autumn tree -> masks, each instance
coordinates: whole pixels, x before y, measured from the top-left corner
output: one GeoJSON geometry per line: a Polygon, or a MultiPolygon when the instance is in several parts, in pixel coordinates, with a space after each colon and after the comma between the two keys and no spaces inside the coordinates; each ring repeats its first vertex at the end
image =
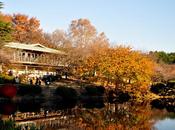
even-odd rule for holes
{"type": "Polygon", "coordinates": [[[59,48],[71,48],[72,46],[72,45],[68,38],[68,34],[63,30],[60,30],[58,29],[56,30],[50,34],[50,38],[51,42],[59,48]]]}
{"type": "Polygon", "coordinates": [[[82,75],[84,72],[82,70],[83,65],[85,60],[90,56],[94,54],[101,49],[109,47],[109,42],[104,33],[98,33],[96,29],[91,23],[88,19],[77,19],[79,20],[74,20],[72,21],[68,30],[68,37],[67,37],[71,44],[72,48],[70,49],[69,50],[68,54],[69,64],[74,65],[74,66],[76,69],[75,74],[78,75],[82,75]]]}
{"type": "Polygon", "coordinates": [[[77,48],[85,48],[89,45],[93,43],[93,42],[96,37],[97,32],[95,28],[90,22],[89,20],[85,19],[77,19],[79,20],[74,20],[72,21],[70,26],[69,29],[69,35],[72,41],[73,46],[77,48]]]}
{"type": "Polygon", "coordinates": [[[40,42],[40,41],[42,38],[42,32],[41,34],[42,30],[40,28],[40,21],[35,18],[34,17],[30,18],[26,15],[20,14],[13,14],[15,15],[11,16],[12,18],[13,30],[14,28],[13,36],[15,41],[27,43],[35,43],[40,42]]]}
{"type": "Polygon", "coordinates": [[[83,59],[89,54],[89,46],[93,44],[96,37],[97,32],[95,28],[90,22],[89,20],[85,19],[77,19],[79,20],[74,20],[72,21],[68,30],[69,31],[68,34],[69,35],[68,37],[70,40],[73,47],[73,51],[71,55],[77,59],[76,65],[77,64],[82,63],[83,59]]]}
{"type": "Polygon", "coordinates": [[[90,56],[91,55],[95,55],[93,54],[100,52],[98,51],[107,50],[105,49],[109,48],[109,41],[104,32],[100,33],[99,33],[94,40],[93,44],[90,44],[88,49],[89,49],[90,56]]]}
{"type": "Polygon", "coordinates": [[[104,33],[100,33],[96,38],[94,41],[94,43],[90,45],[88,49],[89,49],[89,53],[88,57],[85,58],[82,65],[79,69],[81,71],[82,75],[90,76],[94,76],[96,72],[97,66],[99,62],[98,60],[99,60],[100,55],[104,53],[109,47],[109,42],[107,38],[104,33]],[[85,66],[87,67],[84,67],[85,66]],[[92,71],[89,71],[90,70],[92,71]]]}
{"type": "Polygon", "coordinates": [[[136,90],[140,90],[147,87],[150,83],[151,82],[151,78],[154,72],[154,62],[150,59],[144,54],[140,53],[142,52],[132,50],[130,47],[117,46],[117,47],[107,49],[92,56],[87,59],[86,62],[85,66],[82,68],[86,69],[86,72],[93,72],[95,67],[96,75],[97,77],[104,80],[107,79],[115,84],[117,88],[121,88],[124,90],[132,91],[132,89],[136,90]]]}
{"type": "MultiPolygon", "coordinates": [[[[151,120],[154,118],[152,117],[154,114],[152,110],[149,102],[144,102],[140,103],[136,102],[126,102],[126,103],[119,104],[121,103],[111,104],[107,104],[101,109],[78,109],[78,113],[76,110],[76,113],[74,117],[74,120],[76,120],[74,124],[76,125],[76,129],[85,129],[89,130],[93,129],[102,130],[145,130],[151,130],[155,122],[151,120]]],[[[90,103],[88,104],[91,106],[94,104],[90,103]]]]}

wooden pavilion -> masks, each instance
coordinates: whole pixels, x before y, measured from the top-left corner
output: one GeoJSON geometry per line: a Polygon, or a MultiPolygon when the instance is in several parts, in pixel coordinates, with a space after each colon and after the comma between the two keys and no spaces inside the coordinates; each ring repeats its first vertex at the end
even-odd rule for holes
{"type": "Polygon", "coordinates": [[[19,74],[23,73],[44,75],[45,73],[54,72],[55,72],[66,65],[62,63],[63,60],[62,60],[66,55],[66,53],[62,51],[56,49],[50,48],[47,47],[37,43],[38,44],[27,44],[21,43],[12,42],[5,44],[1,52],[3,52],[4,55],[8,56],[8,58],[10,62],[10,64],[12,64],[11,70],[15,72],[13,73],[19,73],[19,74]]]}

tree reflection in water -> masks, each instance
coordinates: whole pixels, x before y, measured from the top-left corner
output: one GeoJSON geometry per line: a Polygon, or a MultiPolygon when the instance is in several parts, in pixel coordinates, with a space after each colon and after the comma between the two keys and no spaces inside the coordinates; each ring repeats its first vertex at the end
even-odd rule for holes
{"type": "MultiPolygon", "coordinates": [[[[44,128],[44,130],[66,129],[75,130],[152,130],[154,127],[154,123],[161,118],[167,116],[167,112],[160,110],[155,109],[151,106],[154,103],[146,102],[141,103],[133,102],[126,102],[121,104],[117,103],[112,104],[101,101],[94,102],[94,101],[79,103],[73,102],[72,104],[66,103],[56,103],[54,100],[49,107],[45,104],[44,106],[41,104],[36,105],[36,104],[30,102],[31,106],[33,104],[32,110],[29,112],[24,111],[25,108],[21,109],[20,106],[23,104],[17,104],[18,111],[14,115],[12,111],[13,116],[15,116],[15,120],[17,124],[21,124],[21,123],[26,125],[27,121],[34,124],[38,128],[44,128]],[[38,109],[38,105],[42,108],[38,109]],[[20,112],[20,110],[24,110],[20,112]],[[24,117],[25,114],[25,119],[24,117]]],[[[175,114],[168,115],[172,117],[175,114]]],[[[25,106],[29,108],[28,104],[25,106]]],[[[1,107],[3,106],[1,103],[1,107]]]]}
{"type": "Polygon", "coordinates": [[[139,129],[139,130],[143,129],[144,130],[148,130],[152,128],[153,124],[154,123],[150,121],[151,117],[152,114],[150,105],[146,103],[139,103],[141,104],[128,102],[127,103],[119,104],[106,104],[104,108],[100,109],[80,109],[77,115],[76,114],[77,122],[77,126],[84,129],[97,129],[102,130],[100,129],[115,130],[135,130],[139,129]]]}

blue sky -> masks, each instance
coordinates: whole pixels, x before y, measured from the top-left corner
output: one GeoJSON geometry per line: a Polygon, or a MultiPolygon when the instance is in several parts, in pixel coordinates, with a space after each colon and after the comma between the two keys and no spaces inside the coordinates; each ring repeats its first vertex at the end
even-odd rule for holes
{"type": "Polygon", "coordinates": [[[175,0],[0,0],[5,4],[4,7],[3,12],[12,14],[15,13],[19,13],[26,14],[32,17],[35,17],[40,20],[41,28],[46,32],[51,32],[57,29],[61,29],[66,30],[72,20],[81,18],[85,18],[89,19],[99,32],[104,32],[110,40],[111,44],[125,44],[144,51],[155,50],[163,50],[167,52],[175,52],[175,0]]]}

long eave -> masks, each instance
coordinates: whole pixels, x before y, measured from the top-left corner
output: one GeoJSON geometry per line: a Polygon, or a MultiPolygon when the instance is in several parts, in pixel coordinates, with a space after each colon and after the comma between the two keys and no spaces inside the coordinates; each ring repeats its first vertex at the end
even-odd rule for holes
{"type": "Polygon", "coordinates": [[[10,48],[16,49],[25,50],[35,51],[48,53],[57,54],[66,55],[66,53],[62,51],[46,47],[38,43],[36,44],[25,44],[21,43],[11,42],[6,44],[3,46],[10,48]]]}

